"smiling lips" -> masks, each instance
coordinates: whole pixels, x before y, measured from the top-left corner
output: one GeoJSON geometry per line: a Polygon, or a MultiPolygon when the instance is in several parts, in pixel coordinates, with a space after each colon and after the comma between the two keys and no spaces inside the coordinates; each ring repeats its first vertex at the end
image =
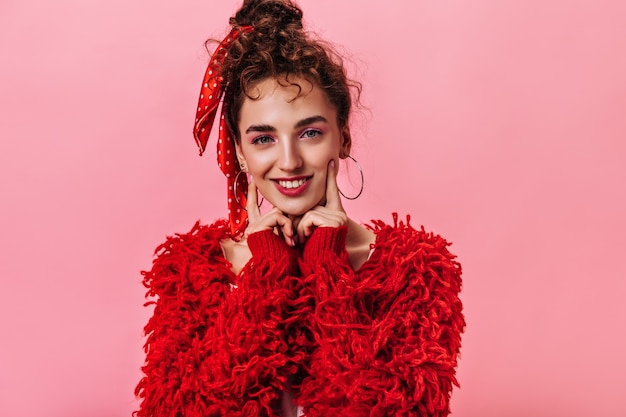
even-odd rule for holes
{"type": "Polygon", "coordinates": [[[278,191],[287,196],[295,196],[300,194],[304,192],[308,187],[310,183],[311,176],[307,177],[301,177],[286,179],[277,179],[273,180],[277,187],[278,191]]]}

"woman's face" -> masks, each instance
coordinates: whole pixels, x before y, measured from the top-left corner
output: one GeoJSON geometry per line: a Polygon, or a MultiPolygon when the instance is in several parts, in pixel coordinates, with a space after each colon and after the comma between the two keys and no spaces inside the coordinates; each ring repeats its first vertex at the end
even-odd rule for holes
{"type": "Polygon", "coordinates": [[[348,128],[339,129],[336,112],[323,90],[304,79],[297,78],[293,80],[303,88],[299,96],[298,86],[282,86],[272,77],[259,82],[252,90],[250,95],[259,99],[253,100],[246,98],[241,108],[239,126],[241,139],[237,149],[237,155],[240,163],[244,164],[260,192],[269,202],[288,215],[299,216],[325,200],[327,170],[330,160],[347,157],[350,149],[350,137],[348,128]]]}

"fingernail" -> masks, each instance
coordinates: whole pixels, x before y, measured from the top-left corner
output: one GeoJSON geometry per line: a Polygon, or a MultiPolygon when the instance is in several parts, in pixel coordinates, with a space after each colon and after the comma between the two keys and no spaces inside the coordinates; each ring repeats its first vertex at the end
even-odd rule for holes
{"type": "Polygon", "coordinates": [[[335,167],[335,161],[333,158],[330,162],[330,167],[333,168],[335,167]]]}

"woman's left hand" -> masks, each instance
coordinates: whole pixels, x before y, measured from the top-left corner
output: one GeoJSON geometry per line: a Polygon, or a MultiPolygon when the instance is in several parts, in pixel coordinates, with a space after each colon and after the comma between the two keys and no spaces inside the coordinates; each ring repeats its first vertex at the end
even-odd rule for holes
{"type": "Polygon", "coordinates": [[[331,160],[328,165],[327,173],[326,196],[326,203],[324,206],[320,205],[316,206],[307,212],[295,221],[295,226],[298,242],[303,244],[316,227],[340,227],[346,225],[348,218],[346,213],[342,205],[336,178],[338,169],[335,160],[331,160]]]}

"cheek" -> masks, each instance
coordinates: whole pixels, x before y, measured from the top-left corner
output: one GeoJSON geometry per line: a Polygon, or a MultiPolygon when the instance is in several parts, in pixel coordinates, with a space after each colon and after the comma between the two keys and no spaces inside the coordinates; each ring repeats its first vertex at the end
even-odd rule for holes
{"type": "Polygon", "coordinates": [[[254,157],[246,159],[248,174],[252,176],[252,177],[258,185],[262,186],[261,182],[266,176],[271,169],[272,165],[272,161],[265,158],[254,157]]]}
{"type": "Polygon", "coordinates": [[[312,157],[310,159],[310,164],[315,166],[322,170],[326,170],[330,161],[339,159],[339,151],[338,147],[333,146],[329,146],[322,149],[320,149],[313,153],[312,157]]]}

